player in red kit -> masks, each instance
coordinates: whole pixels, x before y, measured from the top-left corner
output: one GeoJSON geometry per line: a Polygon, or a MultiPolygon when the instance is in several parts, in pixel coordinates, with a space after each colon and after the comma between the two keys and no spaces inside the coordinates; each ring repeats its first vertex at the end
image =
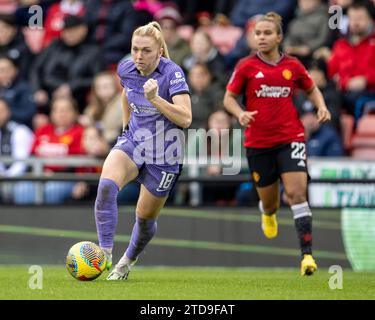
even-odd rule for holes
{"type": "Polygon", "coordinates": [[[260,208],[262,212],[262,228],[266,238],[273,238],[277,236],[277,226],[276,213],[280,205],[279,178],[283,182],[287,198],[292,210],[302,252],[301,275],[312,275],[317,268],[316,264],[312,256],[312,216],[307,199],[307,184],[308,176],[306,164],[304,129],[292,100],[293,95],[296,89],[302,89],[307,93],[309,98],[316,107],[319,122],[329,121],[331,117],[320,91],[315,85],[303,65],[296,59],[280,52],[279,47],[283,38],[281,17],[273,11],[260,18],[254,29],[257,53],[239,61],[228,84],[224,100],[225,108],[237,118],[241,125],[245,127],[245,144],[250,169],[260,200],[260,208]],[[237,100],[238,96],[244,94],[246,108],[245,112],[237,100]]]}

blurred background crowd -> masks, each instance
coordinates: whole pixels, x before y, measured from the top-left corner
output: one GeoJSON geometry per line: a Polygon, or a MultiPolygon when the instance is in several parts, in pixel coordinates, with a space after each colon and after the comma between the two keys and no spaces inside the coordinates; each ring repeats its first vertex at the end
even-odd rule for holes
{"type": "MultiPolygon", "coordinates": [[[[375,159],[375,65],[374,1],[340,0],[178,0],[172,1],[148,0],[0,0],[0,154],[22,160],[32,155],[38,157],[65,157],[73,155],[86,155],[102,158],[106,156],[122,129],[120,100],[121,88],[116,72],[117,64],[122,58],[129,55],[131,36],[134,28],[156,19],[161,25],[172,59],[185,70],[191,92],[193,116],[192,129],[226,129],[239,128],[237,121],[224,111],[222,103],[226,84],[238,60],[255,51],[253,28],[260,14],[276,10],[283,18],[284,37],[283,50],[287,53],[298,57],[304,64],[323,93],[333,118],[331,123],[322,125],[318,123],[313,107],[302,91],[295,96],[295,102],[306,131],[308,156],[330,157],[347,156],[359,159],[375,159]],[[29,12],[31,5],[39,5],[43,12],[43,28],[31,28],[29,22],[35,11],[29,12]],[[342,7],[342,19],[335,18],[328,8],[334,4],[342,7]],[[329,20],[336,27],[330,28],[329,20]]],[[[58,203],[72,199],[92,197],[95,192],[84,183],[48,182],[44,189],[46,202],[58,203]]],[[[221,189],[215,185],[215,193],[207,185],[204,198],[217,204],[234,205],[248,202],[251,183],[243,183],[238,187],[221,189]]],[[[2,202],[11,201],[18,204],[34,203],[35,184],[26,181],[10,191],[2,185],[2,202]]],[[[0,176],[16,176],[22,174],[29,169],[21,162],[14,161],[11,165],[0,164],[0,176]]],[[[100,168],[72,168],[54,166],[45,168],[45,172],[100,172],[100,168]]],[[[120,197],[126,204],[136,198],[138,185],[130,185],[120,197]]],[[[175,198],[178,203],[185,204],[189,196],[188,189],[181,186],[175,198]]],[[[209,166],[203,170],[205,175],[219,175],[221,171],[217,166],[209,166]]]]}

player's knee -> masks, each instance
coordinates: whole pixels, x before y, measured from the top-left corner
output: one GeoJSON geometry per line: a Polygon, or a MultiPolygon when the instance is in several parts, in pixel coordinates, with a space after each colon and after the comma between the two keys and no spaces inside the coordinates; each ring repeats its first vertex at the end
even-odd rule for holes
{"type": "Polygon", "coordinates": [[[279,208],[279,203],[271,202],[267,203],[263,203],[263,205],[264,213],[269,214],[275,213],[279,208]]]}
{"type": "Polygon", "coordinates": [[[112,180],[108,179],[100,179],[98,187],[97,196],[96,200],[95,205],[97,209],[104,209],[106,205],[112,205],[112,203],[117,201],[117,197],[119,189],[119,188],[116,183],[112,180]]]}
{"type": "Polygon", "coordinates": [[[290,192],[286,192],[286,194],[288,201],[289,205],[293,205],[302,203],[306,201],[306,192],[305,192],[301,190],[295,189],[293,190],[288,191],[290,192]]]}

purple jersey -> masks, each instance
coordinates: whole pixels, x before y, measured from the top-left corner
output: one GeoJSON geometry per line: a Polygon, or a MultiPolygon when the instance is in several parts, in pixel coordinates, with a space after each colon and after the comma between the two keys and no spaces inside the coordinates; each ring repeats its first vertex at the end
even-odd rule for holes
{"type": "MultiPolygon", "coordinates": [[[[172,97],[179,94],[189,93],[189,89],[185,77],[184,73],[180,67],[171,60],[161,57],[159,65],[153,73],[148,76],[141,75],[131,59],[125,59],[120,62],[118,68],[118,74],[121,80],[121,83],[125,90],[129,105],[132,111],[126,134],[127,138],[132,140],[136,144],[142,143],[153,149],[152,156],[153,159],[146,159],[151,163],[168,166],[174,161],[182,163],[184,139],[183,138],[183,131],[175,124],[168,119],[150,102],[145,98],[144,93],[143,86],[147,80],[152,79],[157,80],[159,88],[158,93],[160,97],[173,104],[172,97]]],[[[135,151],[132,159],[140,163],[141,162],[135,151]]]]}
{"type": "Polygon", "coordinates": [[[150,78],[157,80],[159,89],[158,95],[172,104],[173,95],[190,93],[182,69],[172,61],[162,57],[156,70],[150,76],[141,76],[132,60],[127,59],[120,62],[118,69],[118,74],[127,97],[129,106],[132,110],[128,128],[118,139],[113,149],[119,149],[126,153],[138,167],[139,171],[136,181],[142,184],[153,194],[158,197],[167,196],[175,184],[181,172],[184,152],[184,139],[183,130],[169,120],[144,97],[143,85],[150,78]]]}

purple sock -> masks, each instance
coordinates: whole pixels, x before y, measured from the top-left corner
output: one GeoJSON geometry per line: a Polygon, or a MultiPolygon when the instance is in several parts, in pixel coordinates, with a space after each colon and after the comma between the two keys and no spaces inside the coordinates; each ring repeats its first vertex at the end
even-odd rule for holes
{"type": "Polygon", "coordinates": [[[156,220],[152,219],[147,220],[136,217],[136,222],[134,225],[129,245],[125,253],[128,258],[132,260],[135,260],[155,234],[157,229],[157,224],[156,220]]]}
{"type": "Polygon", "coordinates": [[[97,231],[99,242],[99,246],[103,248],[112,248],[118,219],[117,195],[119,191],[119,187],[117,185],[113,180],[107,179],[100,179],[98,187],[97,195],[95,203],[95,214],[97,231]]]}

